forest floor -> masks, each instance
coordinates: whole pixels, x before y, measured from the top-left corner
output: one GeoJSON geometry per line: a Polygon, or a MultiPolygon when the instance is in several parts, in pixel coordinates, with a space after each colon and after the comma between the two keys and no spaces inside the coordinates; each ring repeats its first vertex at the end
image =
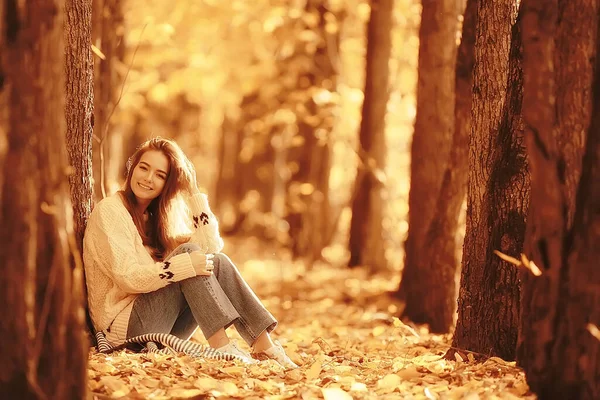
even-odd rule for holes
{"type": "MultiPolygon", "coordinates": [[[[256,399],[322,399],[329,400],[362,399],[537,399],[530,392],[523,373],[514,363],[493,357],[481,362],[469,357],[446,360],[443,356],[449,348],[451,336],[430,334],[425,327],[411,327],[394,317],[400,305],[386,294],[397,287],[398,279],[387,275],[369,276],[364,269],[350,269],[319,263],[308,270],[252,240],[228,242],[229,254],[267,307],[280,322],[275,334],[293,360],[302,367],[287,372],[270,360],[250,367],[234,362],[195,359],[188,356],[171,356],[156,354],[137,354],[124,350],[107,355],[91,352],[88,368],[90,399],[191,399],[233,398],[256,399]]],[[[232,328],[230,336],[244,344],[232,328]]]]}

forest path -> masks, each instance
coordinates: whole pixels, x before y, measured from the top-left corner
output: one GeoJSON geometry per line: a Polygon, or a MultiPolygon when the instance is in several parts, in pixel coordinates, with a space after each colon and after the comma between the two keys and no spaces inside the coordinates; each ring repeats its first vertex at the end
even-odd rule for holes
{"type": "MultiPolygon", "coordinates": [[[[267,307],[280,322],[275,334],[294,361],[301,365],[299,369],[286,372],[271,360],[248,368],[232,362],[200,361],[191,358],[118,352],[109,355],[91,354],[88,372],[90,398],[167,399],[183,398],[310,399],[342,400],[347,399],[536,399],[528,391],[523,372],[513,364],[497,358],[489,359],[483,363],[442,359],[450,344],[450,335],[430,335],[425,328],[411,328],[392,316],[399,306],[385,294],[397,287],[397,281],[389,276],[368,276],[364,270],[339,268],[323,263],[316,265],[309,271],[256,242],[236,240],[227,244],[228,253],[267,307]]],[[[233,338],[242,342],[234,330],[230,330],[233,338]]]]}

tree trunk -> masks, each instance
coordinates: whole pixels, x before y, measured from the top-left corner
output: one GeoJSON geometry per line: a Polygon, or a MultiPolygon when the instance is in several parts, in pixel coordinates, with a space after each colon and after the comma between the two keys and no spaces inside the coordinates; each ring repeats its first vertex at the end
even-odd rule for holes
{"type": "MultiPolygon", "coordinates": [[[[265,97],[260,88],[255,92],[244,97],[240,106],[244,113],[243,117],[234,124],[235,130],[233,137],[227,139],[230,145],[226,148],[235,151],[235,157],[232,157],[235,184],[233,180],[229,181],[233,186],[229,198],[232,205],[237,208],[237,214],[232,223],[230,233],[244,232],[266,237],[271,228],[268,216],[271,212],[271,207],[274,195],[274,186],[275,176],[274,163],[276,150],[273,145],[273,127],[269,125],[266,129],[262,122],[274,113],[273,106],[265,97]]],[[[222,189],[220,193],[225,193],[222,189]]]]}
{"type": "Polygon", "coordinates": [[[385,269],[387,265],[383,240],[384,187],[379,174],[385,169],[385,155],[387,151],[385,140],[385,118],[389,96],[389,62],[391,51],[391,41],[392,19],[394,0],[374,0],[371,4],[371,13],[367,29],[367,40],[365,86],[359,139],[360,153],[364,155],[357,174],[352,205],[352,216],[349,243],[350,257],[349,266],[369,265],[372,271],[385,269]]]}
{"type": "Polygon", "coordinates": [[[523,309],[518,355],[531,389],[544,399],[596,399],[600,397],[600,343],[588,332],[588,324],[600,325],[600,272],[598,268],[600,236],[600,83],[600,69],[596,61],[593,89],[593,111],[582,164],[578,158],[582,151],[581,131],[567,131],[569,126],[586,127],[590,121],[585,93],[561,99],[557,97],[564,91],[575,91],[589,81],[589,65],[591,56],[590,35],[595,34],[596,56],[600,50],[600,33],[598,29],[598,2],[580,0],[572,3],[523,1],[525,28],[523,38],[525,83],[524,87],[527,149],[530,157],[532,189],[532,205],[528,219],[526,253],[541,271],[541,277],[523,273],[523,309]],[[563,42],[569,24],[578,24],[577,35],[582,38],[576,51],[568,50],[563,42]],[[577,165],[582,165],[580,181],[577,186],[577,165]],[[565,171],[567,165],[572,166],[576,171],[565,171]]]}
{"type": "Polygon", "coordinates": [[[81,266],[74,271],[71,267],[72,251],[77,251],[72,226],[72,207],[69,199],[65,142],[64,15],[64,2],[60,0],[31,0],[26,3],[11,0],[6,3],[6,29],[2,31],[4,71],[10,86],[10,108],[7,162],[11,169],[4,169],[3,199],[0,217],[0,257],[3,261],[0,277],[0,304],[5,305],[8,315],[0,320],[0,353],[4,356],[0,368],[0,397],[14,399],[84,399],[87,355],[83,339],[83,317],[81,291],[81,266]]]}
{"type": "Polygon", "coordinates": [[[555,65],[556,111],[558,130],[558,147],[561,151],[564,162],[559,165],[559,173],[564,175],[564,184],[566,185],[567,227],[571,226],[575,209],[575,196],[581,172],[581,165],[586,137],[591,115],[593,70],[594,64],[596,27],[598,23],[598,0],[559,0],[558,5],[561,16],[557,27],[554,60],[555,65]]]}
{"type": "MultiPolygon", "coordinates": [[[[424,239],[423,250],[411,249],[411,261],[406,264],[397,297],[405,300],[406,306],[403,313],[414,322],[429,324],[431,332],[448,332],[454,323],[456,296],[456,284],[455,279],[458,268],[457,247],[456,238],[460,211],[466,193],[468,170],[468,145],[471,126],[471,100],[474,60],[475,33],[477,21],[478,0],[468,0],[464,15],[462,37],[456,60],[455,89],[456,93],[454,109],[454,130],[449,164],[444,167],[443,178],[432,220],[424,239]]],[[[419,225],[418,215],[412,215],[413,223],[419,225]]],[[[414,185],[420,185],[420,181],[416,181],[414,185]]],[[[431,153],[430,158],[437,157],[431,153]]]]}
{"type": "Polygon", "coordinates": [[[453,341],[453,347],[488,355],[498,356],[508,360],[514,359],[518,328],[519,304],[519,285],[516,267],[503,261],[494,254],[495,249],[507,254],[520,254],[525,234],[525,221],[529,196],[528,168],[523,148],[523,129],[521,116],[522,88],[520,21],[516,22],[511,29],[516,13],[516,4],[511,0],[479,2],[477,31],[476,35],[472,125],[469,156],[469,169],[467,222],[458,305],[458,319],[453,341]]]}
{"type": "MultiPolygon", "coordinates": [[[[120,157],[120,154],[109,154],[112,147],[111,134],[112,125],[110,120],[113,116],[120,91],[121,79],[117,71],[118,63],[123,61],[125,56],[124,33],[124,19],[121,2],[117,0],[93,0],[93,29],[92,38],[93,42],[102,52],[105,58],[96,57],[95,67],[94,100],[94,122],[93,126],[95,139],[93,143],[93,156],[94,196],[96,200],[102,199],[106,193],[102,190],[108,191],[109,184],[113,181],[117,180],[117,176],[111,176],[107,161],[108,157],[120,157]]],[[[119,169],[115,169],[114,174],[119,169]]]]}
{"type": "Polygon", "coordinates": [[[233,117],[226,112],[223,121],[221,128],[221,137],[219,145],[218,177],[216,181],[215,202],[215,212],[219,217],[221,231],[226,234],[230,234],[234,229],[239,213],[239,207],[241,200],[239,197],[239,188],[240,184],[237,180],[236,173],[236,167],[241,148],[242,138],[241,130],[236,128],[236,124],[233,117]]]}
{"type": "MultiPolygon", "coordinates": [[[[82,255],[83,238],[87,220],[92,209],[93,193],[92,148],[93,124],[93,94],[94,78],[93,59],[90,46],[92,22],[92,0],[67,0],[66,6],[65,33],[66,102],[65,113],[67,127],[66,134],[67,151],[69,164],[72,169],[69,179],[70,187],[70,195],[73,208],[75,238],[78,250],[82,255]]],[[[87,307],[87,301],[83,301],[86,309],[86,323],[88,333],[94,334],[93,325],[87,307]]],[[[77,280],[85,279],[80,265],[76,262],[77,280]]],[[[87,300],[87,293],[82,296],[87,300]]],[[[79,260],[80,255],[74,257],[79,260]]],[[[90,341],[94,341],[93,334],[90,341]]]]}
{"type": "Polygon", "coordinates": [[[329,178],[331,163],[331,133],[333,129],[333,111],[335,103],[328,101],[317,103],[316,99],[323,91],[336,92],[336,73],[331,54],[338,54],[339,46],[338,33],[331,34],[326,31],[327,18],[336,19],[336,24],[340,23],[339,18],[328,10],[322,0],[308,0],[306,6],[306,12],[316,17],[315,26],[306,25],[306,29],[311,29],[320,37],[316,43],[300,43],[297,49],[300,62],[311,59],[310,67],[298,75],[297,87],[293,90],[305,92],[295,110],[298,123],[298,133],[292,143],[298,144],[288,149],[287,163],[291,173],[286,186],[287,221],[289,229],[290,246],[295,257],[304,256],[310,260],[320,259],[323,248],[327,246],[328,233],[330,229],[329,178]]]}
{"type": "Polygon", "coordinates": [[[92,0],[66,0],[65,38],[66,100],[65,114],[67,127],[66,138],[69,163],[73,169],[70,178],[71,199],[74,209],[75,235],[79,249],[82,250],[83,235],[92,206],[92,167],[93,101],[94,97],[93,88],[93,60],[90,46],[91,38],[92,6],[92,0]]]}

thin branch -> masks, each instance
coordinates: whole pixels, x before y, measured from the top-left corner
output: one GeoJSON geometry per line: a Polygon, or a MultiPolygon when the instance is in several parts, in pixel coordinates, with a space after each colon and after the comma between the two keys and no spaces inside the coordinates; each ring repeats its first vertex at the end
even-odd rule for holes
{"type": "Polygon", "coordinates": [[[136,56],[140,46],[142,37],[145,30],[148,24],[147,22],[143,27],[140,33],[139,39],[133,54],[125,76],[122,83],[120,93],[105,122],[104,131],[101,138],[99,143],[100,147],[100,185],[103,199],[106,197],[105,177],[105,171],[104,142],[108,135],[109,123],[124,94],[124,88],[136,56]]]}

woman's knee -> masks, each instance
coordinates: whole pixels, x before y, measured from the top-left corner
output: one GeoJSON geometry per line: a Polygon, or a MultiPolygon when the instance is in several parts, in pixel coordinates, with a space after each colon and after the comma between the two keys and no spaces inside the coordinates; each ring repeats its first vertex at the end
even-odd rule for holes
{"type": "Polygon", "coordinates": [[[215,253],[214,256],[214,262],[216,265],[235,268],[235,266],[230,258],[224,253],[215,253]]]}

